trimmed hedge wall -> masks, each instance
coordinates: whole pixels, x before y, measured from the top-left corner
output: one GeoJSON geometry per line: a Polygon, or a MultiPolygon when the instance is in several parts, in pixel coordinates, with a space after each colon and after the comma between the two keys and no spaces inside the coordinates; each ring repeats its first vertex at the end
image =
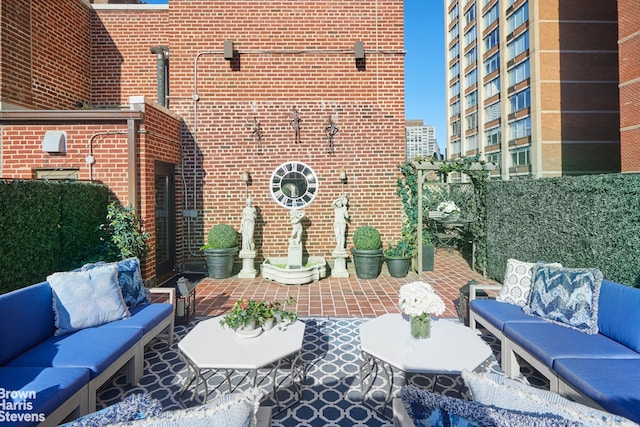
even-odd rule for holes
{"type": "Polygon", "coordinates": [[[0,294],[40,282],[53,272],[71,270],[96,256],[91,254],[104,245],[100,239],[99,226],[105,222],[108,199],[107,187],[103,185],[74,182],[36,181],[18,181],[0,180],[0,272],[0,294]]]}
{"type": "Polygon", "coordinates": [[[615,174],[516,181],[491,181],[487,201],[487,277],[502,282],[508,257],[530,262],[540,261],[561,262],[563,266],[573,268],[592,267],[601,269],[605,278],[640,288],[640,174],[623,175],[615,174]]]}

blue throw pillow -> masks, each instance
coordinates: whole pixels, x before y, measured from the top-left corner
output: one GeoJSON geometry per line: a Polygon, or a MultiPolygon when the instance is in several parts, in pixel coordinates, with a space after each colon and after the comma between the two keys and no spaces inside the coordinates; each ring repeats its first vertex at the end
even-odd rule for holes
{"type": "Polygon", "coordinates": [[[108,426],[117,423],[139,420],[159,415],[163,411],[160,402],[146,394],[142,393],[128,396],[122,401],[97,412],[89,414],[74,421],[60,427],[99,427],[108,426]]]}
{"type": "Polygon", "coordinates": [[[487,406],[474,402],[437,394],[411,386],[404,386],[401,390],[400,394],[405,409],[417,427],[438,426],[452,426],[465,427],[488,426],[506,427],[521,426],[553,427],[576,426],[575,422],[568,420],[556,415],[548,414],[537,414],[508,410],[491,406],[487,406]]]}
{"type": "Polygon", "coordinates": [[[150,303],[150,294],[148,290],[145,286],[141,275],[140,264],[138,258],[132,257],[113,263],[99,262],[85,265],[80,269],[84,272],[96,267],[113,264],[117,266],[118,272],[118,282],[125,302],[128,307],[134,307],[138,305],[150,303]]]}
{"type": "Polygon", "coordinates": [[[97,326],[131,316],[124,302],[120,289],[117,283],[117,268],[113,265],[106,265],[86,271],[79,271],[55,273],[47,277],[52,290],[53,301],[52,302],[55,315],[55,335],[61,335],[89,327],[97,326]]]}
{"type": "Polygon", "coordinates": [[[522,309],[528,314],[541,317],[546,320],[590,334],[598,334],[598,302],[600,289],[603,276],[598,269],[582,269],[560,268],[539,264],[533,268],[533,280],[528,304],[522,309]]]}

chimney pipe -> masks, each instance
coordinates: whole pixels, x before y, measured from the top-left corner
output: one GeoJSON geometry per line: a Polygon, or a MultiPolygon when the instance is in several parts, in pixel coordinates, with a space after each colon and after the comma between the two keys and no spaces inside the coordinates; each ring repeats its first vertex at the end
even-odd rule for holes
{"type": "Polygon", "coordinates": [[[166,46],[160,45],[158,46],[152,46],[150,49],[151,53],[156,54],[157,58],[157,102],[161,105],[167,107],[168,85],[168,62],[169,50],[166,46]]]}

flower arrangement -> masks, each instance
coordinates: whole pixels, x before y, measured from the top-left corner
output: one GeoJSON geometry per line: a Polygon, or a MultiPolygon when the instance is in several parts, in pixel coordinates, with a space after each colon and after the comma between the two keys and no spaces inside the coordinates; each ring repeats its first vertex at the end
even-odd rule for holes
{"type": "MultiPolygon", "coordinates": [[[[256,328],[261,327],[267,319],[274,319],[275,324],[285,321],[295,321],[298,315],[293,311],[283,310],[281,302],[269,300],[241,299],[234,304],[231,310],[227,312],[221,320],[220,325],[229,327],[234,330],[243,327],[248,327],[253,324],[256,328]]],[[[290,295],[285,302],[285,305],[290,305],[296,302],[290,295]]]]}
{"type": "Polygon", "coordinates": [[[460,214],[460,210],[457,206],[453,201],[443,201],[437,205],[437,211],[441,212],[446,215],[459,214],[460,214]]]}
{"type": "Polygon", "coordinates": [[[420,317],[434,315],[438,316],[444,312],[445,308],[443,300],[438,296],[430,285],[421,281],[407,283],[400,288],[399,297],[399,306],[403,313],[413,317],[420,317]]]}

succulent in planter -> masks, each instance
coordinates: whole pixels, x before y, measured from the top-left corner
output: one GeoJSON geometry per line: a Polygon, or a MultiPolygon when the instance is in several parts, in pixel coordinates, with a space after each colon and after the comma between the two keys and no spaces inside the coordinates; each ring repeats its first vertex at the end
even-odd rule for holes
{"type": "MultiPolygon", "coordinates": [[[[278,324],[282,322],[293,321],[297,320],[297,313],[294,311],[288,311],[282,308],[283,304],[277,301],[249,299],[244,298],[237,301],[232,308],[223,317],[220,321],[220,325],[235,330],[246,328],[261,328],[270,318],[274,324],[278,324]]],[[[288,297],[284,305],[290,305],[296,302],[292,297],[288,297]]]]}
{"type": "Polygon", "coordinates": [[[366,225],[367,226],[362,226],[356,229],[353,236],[353,241],[355,249],[360,250],[376,250],[381,248],[382,244],[381,236],[379,232],[376,228],[372,226],[366,225]]]}
{"type": "Polygon", "coordinates": [[[393,246],[390,242],[384,252],[385,257],[394,257],[398,258],[413,257],[414,249],[408,240],[400,240],[393,246]]]}
{"type": "Polygon", "coordinates": [[[209,232],[207,236],[207,243],[200,248],[204,251],[207,262],[209,277],[220,279],[230,277],[233,271],[233,267],[236,255],[238,251],[238,233],[232,226],[225,224],[216,224],[209,232]]]}

